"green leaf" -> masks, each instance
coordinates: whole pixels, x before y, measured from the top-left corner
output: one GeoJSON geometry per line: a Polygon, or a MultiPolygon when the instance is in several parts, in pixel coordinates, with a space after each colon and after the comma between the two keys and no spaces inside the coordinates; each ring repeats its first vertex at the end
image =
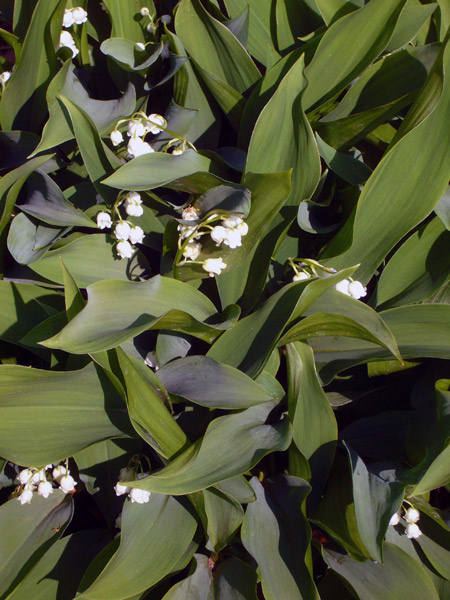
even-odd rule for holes
{"type": "Polygon", "coordinates": [[[126,355],[122,350],[117,349],[118,358],[126,388],[130,418],[138,433],[155,449],[166,458],[170,458],[184,448],[188,442],[185,434],[173,418],[166,405],[170,401],[167,394],[157,377],[142,363],[126,355]]]}
{"type": "Polygon", "coordinates": [[[84,307],[86,303],[77,285],[75,280],[61,258],[61,266],[63,274],[64,287],[65,305],[68,320],[73,319],[84,307]]]}
{"type": "Polygon", "coordinates": [[[303,314],[314,301],[329,288],[339,281],[352,273],[354,269],[350,269],[325,278],[311,281],[295,282],[286,286],[273,295],[253,313],[242,319],[231,329],[223,334],[212,346],[207,355],[221,362],[241,369],[251,377],[256,377],[261,371],[281,336],[283,331],[288,324],[303,314]]]}
{"type": "Polygon", "coordinates": [[[370,177],[372,170],[361,161],[356,159],[349,155],[339,152],[322,140],[318,134],[316,134],[317,142],[320,154],[330,169],[340,177],[352,185],[362,184],[370,177]]]}
{"type": "Polygon", "coordinates": [[[435,218],[407,239],[396,252],[384,268],[377,287],[377,306],[383,309],[418,302],[427,298],[444,284],[450,274],[450,258],[446,251],[450,243],[450,232],[445,227],[440,219],[435,218]]]}
{"type": "Polygon", "coordinates": [[[142,7],[150,7],[150,13],[155,14],[151,9],[154,0],[105,0],[104,4],[110,16],[112,27],[112,35],[125,38],[139,42],[145,42],[144,29],[140,21],[143,20],[139,12],[142,7]]]}
{"type": "Polygon", "coordinates": [[[38,146],[31,156],[75,138],[70,119],[57,97],[61,95],[67,98],[89,116],[100,134],[106,134],[110,132],[119,118],[132,114],[136,104],[136,95],[134,87],[130,84],[123,95],[118,100],[96,100],[91,98],[76,75],[71,61],[69,59],[63,66],[51,82],[47,91],[47,101],[49,113],[49,118],[44,127],[41,140],[38,146]]]}
{"type": "Polygon", "coordinates": [[[158,377],[169,393],[178,395],[209,408],[220,408],[232,410],[243,409],[276,399],[255,382],[239,370],[204,356],[190,356],[169,363],[158,371],[158,377]]]}
{"type": "Polygon", "coordinates": [[[227,27],[209,15],[203,7],[199,0],[183,0],[180,4],[176,13],[175,24],[176,31],[184,46],[190,55],[201,68],[211,73],[229,85],[241,94],[249,89],[260,77],[260,73],[245,49],[227,27]]]}
{"type": "Polygon", "coordinates": [[[309,83],[303,95],[302,103],[305,111],[313,110],[331,98],[340,91],[374,61],[387,45],[396,25],[397,20],[406,0],[371,0],[367,5],[356,11],[346,15],[334,22],[327,30],[321,40],[313,58],[304,73],[309,83]]]}
{"type": "Polygon", "coordinates": [[[386,480],[369,470],[359,456],[347,445],[352,472],[353,494],[355,506],[356,519],[360,536],[362,541],[373,558],[378,561],[383,562],[383,541],[392,515],[399,509],[403,499],[404,485],[400,482],[386,480]]]}
{"type": "Polygon", "coordinates": [[[206,547],[210,550],[218,553],[226,547],[230,542],[234,534],[241,524],[244,517],[244,512],[239,502],[231,496],[218,489],[210,488],[203,491],[204,508],[207,520],[207,543],[206,547]]]}
{"type": "Polygon", "coordinates": [[[138,481],[127,482],[127,485],[159,493],[170,493],[176,495],[191,493],[205,489],[220,482],[246,472],[258,463],[267,453],[286,449],[290,442],[290,432],[288,420],[284,418],[274,424],[265,424],[269,415],[276,403],[264,403],[241,412],[217,418],[211,422],[202,438],[158,472],[138,481]]]}
{"type": "Polygon", "coordinates": [[[434,210],[435,213],[439,218],[445,226],[447,230],[450,230],[450,188],[447,189],[439,202],[436,206],[434,210]]]}
{"type": "Polygon", "coordinates": [[[216,313],[214,306],[207,297],[187,284],[161,276],[156,276],[145,282],[101,281],[88,287],[88,302],[86,308],[80,313],[56,336],[50,340],[46,340],[45,346],[63,348],[67,351],[79,354],[102,351],[115,347],[153,326],[163,329],[170,329],[172,324],[176,330],[194,334],[206,330],[213,330],[216,336],[221,330],[201,323],[216,313]],[[150,314],[142,309],[149,306],[150,314]],[[183,308],[190,312],[182,312],[183,308]]]}
{"type": "Polygon", "coordinates": [[[245,172],[266,173],[281,171],[293,168],[292,181],[292,191],[288,201],[290,205],[296,206],[303,200],[310,198],[319,181],[320,173],[320,159],[315,139],[311,129],[302,109],[302,101],[306,84],[306,80],[303,74],[305,57],[301,56],[284,77],[278,88],[261,113],[255,126],[250,142],[245,172]]]}
{"type": "MultiPolygon", "coordinates": [[[[121,600],[143,592],[172,572],[190,546],[198,523],[186,506],[175,498],[158,494],[152,494],[148,503],[142,505],[126,500],[122,516],[120,546],[116,552],[95,581],[77,597],[84,600],[121,600]]],[[[194,552],[196,547],[179,568],[183,568],[194,552]]]]}
{"type": "Polygon", "coordinates": [[[164,186],[197,194],[203,193],[211,188],[226,183],[219,177],[225,174],[223,170],[212,160],[188,148],[182,155],[177,156],[159,152],[136,157],[120,168],[103,182],[105,185],[115,188],[142,191],[164,186]]]}
{"type": "Polygon", "coordinates": [[[21,582],[7,599],[9,600],[53,600],[71,600],[75,597],[78,585],[87,567],[109,539],[103,530],[95,530],[91,531],[82,531],[69,535],[58,541],[47,551],[34,568],[21,582]]]}
{"type": "Polygon", "coordinates": [[[130,427],[125,405],[101,369],[90,365],[79,371],[55,372],[40,370],[27,367],[4,365],[0,366],[0,379],[2,418],[0,425],[0,455],[18,464],[32,466],[47,464],[67,457],[95,442],[114,437],[123,437],[129,435],[130,427]],[[51,435],[48,434],[51,421],[51,435]]]}
{"type": "Polygon", "coordinates": [[[61,270],[60,261],[62,259],[72,274],[76,282],[80,287],[84,288],[97,281],[105,279],[128,280],[129,276],[128,261],[116,259],[113,252],[112,239],[102,234],[95,234],[76,237],[67,243],[50,251],[38,261],[32,263],[31,268],[40,275],[52,281],[63,284],[64,280],[61,270]]]}
{"type": "Polygon", "coordinates": [[[9,500],[0,507],[0,533],[2,541],[0,549],[0,593],[4,599],[20,584],[23,577],[34,565],[49,546],[57,541],[72,518],[73,510],[73,503],[71,499],[67,500],[65,494],[59,490],[55,490],[46,500],[35,493],[31,502],[22,506],[16,498],[9,500]]]}
{"type": "Polygon", "coordinates": [[[97,228],[96,224],[80,210],[75,208],[64,196],[60,188],[50,177],[40,170],[31,173],[27,179],[26,186],[26,197],[24,203],[18,204],[18,208],[30,215],[52,225],[59,226],[77,226],[82,227],[97,228]]]}
{"type": "Polygon", "coordinates": [[[92,182],[97,191],[107,203],[113,205],[116,199],[117,194],[101,182],[105,177],[112,174],[114,170],[120,163],[119,159],[104,145],[94,124],[87,114],[70,100],[62,95],[59,95],[57,99],[65,108],[69,114],[72,124],[73,131],[85,166],[92,182]]]}
{"type": "MultiPolygon", "coordinates": [[[[445,77],[441,96],[434,110],[427,116],[422,115],[422,120],[412,129],[407,132],[382,159],[365,186],[358,202],[353,228],[352,246],[345,252],[332,260],[335,268],[341,268],[346,265],[354,264],[356,256],[361,265],[354,276],[365,284],[388,253],[402,237],[429,215],[441,198],[447,186],[450,169],[450,127],[447,117],[450,107],[450,84],[447,77],[445,77]],[[367,245],[368,235],[373,240],[373,244],[367,245]],[[443,157],[442,162],[434,160],[437,155],[443,157]],[[392,191],[395,187],[395,201],[392,201],[392,191]]],[[[450,64],[450,45],[447,46],[443,56],[444,72],[448,72],[450,64]]],[[[419,96],[417,112],[416,122],[422,113],[418,110],[423,103],[419,96]]],[[[333,242],[326,251],[327,257],[333,254],[333,242]]],[[[423,102],[424,110],[428,110],[428,105],[423,102]]]]}
{"type": "Polygon", "coordinates": [[[363,303],[334,289],[329,289],[321,296],[305,311],[308,316],[287,330],[281,339],[279,345],[285,344],[297,340],[308,339],[323,336],[341,336],[359,338],[378,344],[391,352],[401,362],[401,358],[395,337],[378,313],[363,303]]]}
{"type": "Polygon", "coordinates": [[[394,600],[438,600],[438,595],[429,576],[421,564],[398,547],[386,542],[383,547],[384,563],[372,561],[358,562],[347,556],[326,548],[323,553],[324,558],[330,568],[344,579],[359,597],[365,600],[378,600],[384,597],[394,600]]]}
{"type": "Polygon", "coordinates": [[[213,584],[213,578],[207,556],[200,554],[194,554],[195,564],[191,573],[184,579],[173,586],[164,596],[162,600],[186,600],[190,598],[197,600],[215,600],[213,584]]]}
{"type": "Polygon", "coordinates": [[[314,357],[311,349],[307,344],[296,342],[287,345],[286,350],[287,361],[289,417],[292,423],[292,430],[293,440],[298,449],[308,461],[311,471],[311,484],[314,495],[320,498],[321,494],[329,473],[334,457],[337,440],[337,423],[332,409],[326,396],[319,383],[314,363],[314,357]]]}
{"type": "Polygon", "coordinates": [[[137,46],[135,41],[119,37],[112,37],[102,42],[100,48],[101,52],[106,55],[111,57],[118,62],[129,67],[134,71],[139,71],[147,68],[155,62],[160,56],[164,46],[161,41],[159,44],[147,43],[144,50],[137,46]]]}
{"type": "Polygon", "coordinates": [[[439,5],[437,3],[433,3],[426,5],[415,5],[411,2],[405,6],[398,20],[397,24],[385,51],[390,53],[401,48],[413,40],[439,5]]]}
{"type": "Polygon", "coordinates": [[[278,476],[272,480],[268,480],[264,488],[255,477],[250,481],[257,497],[256,501],[248,505],[242,527],[242,543],[258,564],[264,596],[267,600],[278,600],[285,598],[291,600],[318,600],[319,596],[307,566],[311,533],[308,523],[301,509],[310,490],[310,486],[304,480],[291,476],[278,476]]]}
{"type": "Polygon", "coordinates": [[[250,54],[256,58],[260,63],[266,66],[279,58],[274,46],[271,34],[271,16],[272,4],[271,0],[224,0],[228,12],[232,18],[237,18],[248,6],[249,15],[248,47],[250,54]]]}
{"type": "Polygon", "coordinates": [[[47,112],[47,106],[45,96],[47,86],[57,70],[57,62],[55,54],[55,46],[59,38],[60,32],[50,26],[52,19],[56,22],[62,18],[64,5],[57,0],[39,0],[34,11],[23,45],[20,58],[7,85],[2,94],[0,109],[0,117],[2,129],[7,130],[15,129],[39,132],[47,112]]]}
{"type": "Polygon", "coordinates": [[[295,49],[298,45],[299,38],[305,37],[323,26],[322,18],[318,12],[314,2],[291,0],[276,0],[275,5],[275,13],[277,48],[279,52],[284,54],[289,51],[295,49]]]}
{"type": "Polygon", "coordinates": [[[316,0],[317,7],[318,7],[323,18],[327,25],[329,25],[338,19],[364,5],[364,0],[316,0]]]}
{"type": "Polygon", "coordinates": [[[257,600],[256,589],[257,575],[254,569],[245,562],[234,557],[220,561],[214,574],[215,584],[215,600],[257,600]]]}

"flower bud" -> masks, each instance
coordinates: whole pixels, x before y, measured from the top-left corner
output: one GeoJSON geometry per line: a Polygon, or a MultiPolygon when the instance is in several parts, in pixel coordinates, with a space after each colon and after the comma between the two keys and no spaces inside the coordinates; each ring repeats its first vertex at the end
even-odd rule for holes
{"type": "Polygon", "coordinates": [[[130,225],[126,222],[121,222],[116,225],[114,232],[116,239],[125,241],[129,239],[130,235],[131,229],[130,225]]]}
{"type": "Polygon", "coordinates": [[[37,493],[41,496],[45,498],[48,498],[51,493],[53,493],[53,487],[50,481],[44,480],[46,481],[42,481],[39,483],[37,493]]]}
{"type": "Polygon", "coordinates": [[[142,228],[138,226],[132,226],[130,230],[130,234],[129,239],[132,244],[137,244],[142,242],[145,236],[145,234],[142,228]]]}
{"type": "Polygon", "coordinates": [[[408,524],[405,529],[406,534],[408,538],[412,539],[416,539],[422,535],[422,531],[420,529],[415,523],[408,523],[408,524]]]}
{"type": "Polygon", "coordinates": [[[301,281],[305,280],[310,279],[310,278],[309,274],[303,271],[299,273],[295,275],[294,274],[293,281],[298,282],[296,281],[301,281]]]}
{"type": "Polygon", "coordinates": [[[106,212],[102,212],[98,213],[96,218],[97,226],[101,229],[110,228],[112,225],[112,220],[110,214],[106,212]]]}
{"type": "Polygon", "coordinates": [[[32,470],[27,468],[19,472],[18,479],[22,485],[26,485],[31,479],[33,475],[33,474],[32,470]]]}
{"type": "Polygon", "coordinates": [[[123,137],[121,132],[115,129],[111,132],[110,137],[112,144],[115,146],[119,145],[123,140],[123,137]]]}
{"type": "Polygon", "coordinates": [[[202,249],[202,245],[198,242],[190,241],[186,246],[184,249],[183,254],[184,257],[191,260],[196,260],[200,254],[202,249]]]}
{"type": "Polygon", "coordinates": [[[26,503],[30,503],[32,499],[33,495],[32,491],[29,487],[25,487],[25,488],[22,492],[17,498],[20,502],[22,506],[26,503]]]}
{"type": "Polygon", "coordinates": [[[77,484],[71,475],[63,475],[60,480],[59,483],[59,488],[66,494],[75,491],[75,487],[77,484]]]}
{"type": "Polygon", "coordinates": [[[398,513],[394,513],[394,515],[392,515],[389,522],[389,526],[395,526],[399,524],[399,517],[398,513]]]}
{"type": "Polygon", "coordinates": [[[418,510],[412,507],[405,511],[405,519],[410,523],[415,523],[419,520],[420,516],[420,514],[418,510]]]}
{"type": "Polygon", "coordinates": [[[67,473],[67,469],[63,465],[59,465],[53,469],[52,473],[53,479],[59,483],[60,479],[67,473]]]}
{"type": "Polygon", "coordinates": [[[116,246],[116,250],[118,255],[121,259],[126,258],[131,258],[133,254],[133,248],[129,242],[124,240],[118,242],[116,246]]]}

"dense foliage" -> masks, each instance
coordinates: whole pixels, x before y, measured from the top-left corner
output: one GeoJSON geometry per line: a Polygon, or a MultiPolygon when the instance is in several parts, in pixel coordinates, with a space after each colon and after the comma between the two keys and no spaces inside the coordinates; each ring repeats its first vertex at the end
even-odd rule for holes
{"type": "Polygon", "coordinates": [[[2,49],[0,83],[0,600],[348,600],[450,600],[450,194],[450,3],[444,0],[126,0],[0,0],[2,49]]]}

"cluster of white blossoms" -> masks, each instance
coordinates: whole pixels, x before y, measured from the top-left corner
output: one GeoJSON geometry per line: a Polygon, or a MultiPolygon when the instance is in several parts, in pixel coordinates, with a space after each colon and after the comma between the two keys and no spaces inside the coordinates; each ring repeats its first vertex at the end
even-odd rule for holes
{"type": "Polygon", "coordinates": [[[110,138],[113,145],[117,146],[124,141],[123,134],[117,129],[121,123],[128,122],[127,129],[127,135],[129,139],[127,146],[128,153],[131,158],[155,152],[149,143],[143,139],[148,133],[157,134],[164,130],[167,126],[167,122],[163,116],[155,113],[147,115],[141,111],[132,115],[131,119],[122,119],[117,122],[115,129],[110,133],[110,138]]]}
{"type": "MultiPolygon", "coordinates": [[[[63,28],[70,28],[75,24],[80,25],[86,22],[88,18],[87,12],[81,7],[73,7],[75,8],[65,10],[63,20],[63,28]]],[[[76,57],[79,52],[72,34],[68,31],[62,31],[60,36],[59,47],[68,47],[72,52],[72,57],[76,57]]]]}
{"type": "MultiPolygon", "coordinates": [[[[131,224],[127,221],[122,219],[119,212],[119,220],[114,227],[114,235],[117,241],[115,248],[118,255],[121,259],[126,258],[131,258],[135,250],[134,244],[142,243],[145,236],[143,229],[136,225],[131,224]]],[[[143,216],[142,198],[137,192],[129,192],[123,196],[119,195],[119,199],[114,208],[117,212],[120,205],[124,206],[127,215],[135,217],[143,216]]],[[[114,223],[111,214],[105,211],[102,211],[96,215],[97,226],[101,229],[112,228],[114,223]]]]}
{"type": "MultiPolygon", "coordinates": [[[[196,221],[196,224],[180,224],[177,229],[180,233],[179,242],[179,248],[182,249],[182,254],[184,261],[179,264],[184,264],[188,261],[195,262],[202,250],[202,245],[199,241],[203,235],[209,235],[218,248],[223,244],[229,248],[234,249],[242,245],[242,237],[248,234],[248,226],[241,217],[234,215],[221,216],[214,214],[210,216],[203,222],[198,222],[199,218],[199,210],[193,206],[189,206],[182,211],[182,221],[196,221]],[[222,222],[218,225],[212,225],[218,220],[222,222]]],[[[222,270],[228,266],[221,258],[209,258],[200,263],[205,271],[212,277],[216,275],[220,275],[222,270]]]]}
{"type": "MultiPolygon", "coordinates": [[[[294,282],[307,280],[313,277],[326,277],[336,273],[335,269],[325,267],[316,261],[309,259],[290,259],[289,261],[295,273],[292,280],[294,282]],[[300,265],[296,264],[297,261],[300,265]]],[[[336,290],[357,300],[367,295],[367,288],[360,283],[361,282],[348,278],[337,283],[334,287],[336,290]]]]}
{"type": "Polygon", "coordinates": [[[57,484],[60,490],[66,494],[74,492],[77,484],[71,475],[69,469],[62,465],[57,465],[54,469],[52,463],[41,468],[27,468],[19,472],[18,477],[19,484],[15,491],[17,498],[22,505],[31,502],[34,492],[47,499],[54,490],[53,483],[57,484]]]}
{"type": "Polygon", "coordinates": [[[416,539],[422,535],[422,532],[418,526],[417,523],[420,517],[420,512],[412,506],[404,510],[403,520],[398,512],[393,515],[392,516],[389,523],[390,526],[396,526],[400,524],[400,523],[404,525],[405,529],[405,533],[409,539],[416,539]]]}
{"type": "Polygon", "coordinates": [[[131,468],[124,468],[120,470],[118,483],[114,487],[117,496],[127,494],[133,503],[143,504],[148,502],[152,493],[141,489],[122,485],[123,481],[137,480],[141,479],[149,475],[149,473],[140,473],[136,475],[135,469],[131,468]]]}

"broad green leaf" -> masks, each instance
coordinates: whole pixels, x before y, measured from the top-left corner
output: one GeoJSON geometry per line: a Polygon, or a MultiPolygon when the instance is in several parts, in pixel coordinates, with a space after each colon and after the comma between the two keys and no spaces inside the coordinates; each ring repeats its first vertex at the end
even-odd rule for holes
{"type": "Polygon", "coordinates": [[[145,42],[144,28],[141,23],[149,24],[141,17],[139,10],[143,7],[149,7],[151,14],[156,14],[151,9],[153,4],[153,0],[105,0],[104,4],[110,16],[112,27],[112,35],[133,40],[136,42],[145,42]]]}
{"type": "Polygon", "coordinates": [[[320,154],[330,169],[340,177],[352,185],[363,184],[370,176],[372,172],[370,168],[365,165],[361,160],[358,160],[349,155],[339,152],[322,140],[318,134],[316,134],[317,142],[320,154]]]}
{"type": "Polygon", "coordinates": [[[102,182],[106,176],[111,175],[116,167],[120,165],[119,159],[104,145],[94,124],[88,114],[67,98],[60,94],[56,100],[62,103],[69,114],[71,120],[73,132],[90,179],[97,191],[107,203],[113,205],[116,199],[117,194],[102,182]]]}
{"type": "Polygon", "coordinates": [[[15,129],[39,132],[47,112],[47,106],[45,96],[47,86],[57,70],[57,62],[55,54],[55,46],[59,38],[59,31],[49,25],[52,20],[56,22],[62,19],[64,5],[58,0],[40,0],[36,6],[23,45],[20,58],[6,87],[2,94],[0,109],[0,117],[2,129],[7,130],[15,129]]]}
{"type": "MultiPolygon", "coordinates": [[[[215,243],[211,240],[204,242],[199,260],[203,260],[207,258],[222,258],[228,268],[223,272],[227,274],[233,269],[242,265],[261,242],[272,222],[284,205],[289,195],[291,189],[290,182],[290,171],[261,175],[248,172],[242,183],[250,190],[252,202],[249,215],[245,220],[248,226],[248,234],[242,238],[242,245],[234,250],[224,246],[217,248],[215,243]]],[[[200,265],[192,265],[187,264],[177,270],[183,280],[204,278],[209,276],[207,274],[200,265]]],[[[244,285],[246,277],[241,273],[244,285]]]]}
{"type": "Polygon", "coordinates": [[[46,312],[40,303],[54,303],[59,301],[59,295],[57,292],[31,284],[17,283],[9,281],[0,281],[0,338],[10,342],[17,343],[29,330],[42,321],[48,316],[46,312]]]}
{"type": "Polygon", "coordinates": [[[422,533],[417,542],[435,569],[444,577],[449,581],[450,573],[450,533],[446,524],[436,520],[431,517],[434,511],[429,515],[421,511],[420,526],[422,533]]]}
{"type": "Polygon", "coordinates": [[[0,507],[0,533],[2,541],[0,548],[0,593],[3,598],[10,597],[9,593],[18,585],[23,577],[34,565],[48,546],[57,541],[72,518],[73,510],[73,503],[71,499],[67,499],[64,493],[56,489],[46,500],[35,493],[31,502],[22,506],[15,497],[0,507]]]}
{"type": "Polygon", "coordinates": [[[209,566],[208,559],[204,554],[194,554],[195,564],[191,573],[184,579],[173,586],[164,596],[162,600],[186,600],[190,599],[201,600],[215,600],[213,578],[211,570],[209,566]]]}
{"type": "Polygon", "coordinates": [[[54,226],[46,226],[42,224],[36,219],[29,217],[24,213],[20,213],[15,216],[10,225],[7,238],[7,246],[11,255],[18,264],[29,264],[38,260],[47,253],[51,245],[57,241],[63,234],[65,230],[54,226]]]}
{"type": "Polygon", "coordinates": [[[394,600],[438,600],[439,598],[430,578],[421,564],[398,547],[386,542],[383,547],[384,563],[374,561],[358,562],[349,557],[329,549],[325,549],[323,553],[324,558],[330,568],[344,579],[359,597],[365,600],[378,600],[382,598],[388,598],[394,600]]]}
{"type": "Polygon", "coordinates": [[[208,356],[218,361],[241,369],[251,377],[257,376],[261,371],[280,338],[285,327],[292,321],[302,315],[313,302],[336,283],[352,273],[354,269],[350,269],[325,278],[311,281],[295,282],[284,287],[272,296],[254,312],[241,320],[231,329],[223,334],[214,344],[208,352],[208,356]]]}
{"type": "Polygon", "coordinates": [[[439,203],[437,205],[434,210],[435,213],[439,218],[445,226],[447,230],[450,230],[450,188],[447,188],[439,203]]]}
{"type": "Polygon", "coordinates": [[[397,481],[388,481],[368,469],[357,453],[347,446],[352,473],[352,483],[357,525],[362,542],[375,560],[383,562],[383,541],[392,515],[398,511],[403,499],[404,485],[397,481]]]}
{"type": "Polygon", "coordinates": [[[68,243],[50,251],[38,261],[32,263],[31,268],[40,275],[52,281],[62,284],[63,280],[60,263],[61,258],[71,273],[79,287],[85,288],[94,282],[105,279],[129,280],[128,261],[119,259],[115,257],[112,243],[112,239],[102,234],[93,234],[77,237],[68,243]]]}
{"type": "MultiPolygon", "coordinates": [[[[95,581],[77,597],[84,600],[121,600],[142,592],[154,585],[172,571],[191,544],[197,525],[196,520],[188,509],[178,499],[158,494],[152,494],[148,503],[142,505],[126,500],[122,516],[120,546],[116,552],[95,581]]],[[[182,569],[190,559],[190,555],[180,567],[182,569]]]]}
{"type": "Polygon", "coordinates": [[[437,3],[432,3],[425,6],[421,5],[416,5],[411,2],[406,4],[398,20],[397,24],[390,40],[386,48],[386,52],[393,52],[406,45],[414,39],[420,30],[436,9],[438,5],[437,3]]]}
{"type": "MultiPolygon", "coordinates": [[[[450,357],[450,306],[442,304],[424,304],[400,307],[381,312],[380,316],[391,331],[398,344],[399,351],[403,359],[414,359],[424,357],[446,358],[450,357]]],[[[390,358],[389,352],[381,347],[366,341],[340,337],[336,338],[327,337],[325,338],[310,338],[309,343],[313,349],[318,367],[319,375],[322,380],[328,382],[333,378],[335,374],[351,366],[374,360],[378,361],[390,358]]]]}
{"type": "Polygon", "coordinates": [[[60,460],[69,456],[95,442],[114,437],[126,437],[131,431],[125,406],[105,374],[91,364],[80,371],[56,372],[40,370],[27,367],[4,365],[0,366],[0,379],[2,418],[0,425],[0,455],[18,464],[30,466],[39,466],[60,460]]]}
{"type": "Polygon", "coordinates": [[[96,555],[109,540],[109,536],[102,530],[94,530],[92,531],[82,531],[69,535],[58,541],[46,552],[31,572],[25,577],[8,598],[8,600],[52,600],[71,600],[75,597],[78,585],[88,565],[96,555]]]}
{"type": "Polygon", "coordinates": [[[67,351],[80,354],[105,350],[115,347],[158,323],[161,329],[169,329],[173,318],[174,327],[186,332],[195,334],[201,327],[218,332],[210,326],[201,323],[216,313],[214,306],[207,297],[187,284],[161,276],[156,276],[145,282],[100,281],[88,288],[88,302],[86,308],[82,311],[55,337],[45,342],[47,346],[63,348],[67,351]],[[189,313],[182,312],[185,308],[189,313]]]}
{"type": "Polygon", "coordinates": [[[396,25],[397,20],[406,0],[372,0],[360,9],[344,16],[333,23],[324,34],[312,60],[305,71],[305,76],[309,83],[303,95],[302,103],[305,111],[311,111],[319,106],[339,92],[375,60],[387,45],[396,25]]]}
{"type": "Polygon", "coordinates": [[[169,363],[158,371],[158,377],[169,393],[176,394],[208,408],[239,409],[244,409],[251,406],[274,400],[273,396],[269,394],[259,385],[239,370],[204,356],[190,356],[169,363]]]}
{"type": "MultiPolygon", "coordinates": [[[[354,263],[356,257],[361,264],[354,276],[365,283],[369,280],[380,263],[402,237],[429,215],[441,198],[448,184],[450,169],[450,125],[447,117],[450,109],[450,84],[448,77],[444,77],[442,93],[435,109],[417,125],[406,133],[382,159],[365,186],[359,200],[353,225],[353,234],[351,247],[345,252],[332,260],[336,269],[354,263]],[[395,201],[392,200],[392,191],[395,187],[395,201]],[[367,244],[368,235],[374,243],[367,244]],[[442,161],[435,161],[436,156],[442,157],[442,161]]],[[[447,46],[443,56],[444,73],[448,73],[450,66],[450,45],[447,46]]],[[[333,253],[333,242],[327,250],[327,257],[333,253]]]]}
{"type": "Polygon", "coordinates": [[[65,306],[68,320],[70,320],[83,309],[86,303],[77,285],[75,280],[61,258],[61,267],[63,274],[65,304],[65,306]]]}
{"type": "Polygon", "coordinates": [[[128,357],[122,350],[118,349],[118,358],[126,388],[128,403],[128,409],[131,420],[139,434],[155,449],[166,458],[170,458],[184,448],[188,442],[185,434],[173,418],[166,405],[169,400],[168,396],[157,377],[146,366],[135,359],[128,357]]]}
{"type": "Polygon", "coordinates": [[[288,201],[289,205],[296,206],[303,200],[310,198],[319,181],[320,173],[320,159],[316,141],[302,108],[304,91],[307,82],[303,74],[304,68],[304,57],[300,57],[283,78],[276,92],[264,108],[257,121],[250,142],[245,172],[268,173],[286,170],[292,168],[292,190],[288,201]]]}
{"type": "Polygon", "coordinates": [[[212,551],[218,553],[226,547],[230,542],[234,534],[241,524],[244,517],[244,512],[240,504],[236,499],[220,490],[213,488],[203,490],[204,509],[207,521],[207,548],[212,551]]]}
{"type": "Polygon", "coordinates": [[[298,47],[299,43],[299,38],[305,37],[321,27],[323,23],[321,16],[318,12],[314,2],[308,2],[308,0],[275,0],[275,7],[276,37],[278,51],[283,54],[298,47]]]}
{"type": "Polygon", "coordinates": [[[175,23],[176,32],[189,54],[200,66],[228,84],[238,92],[242,93],[246,91],[260,78],[260,74],[256,66],[244,48],[227,27],[208,14],[199,0],[183,0],[180,4],[176,14],[175,23]]]}
{"type": "Polygon", "coordinates": [[[192,150],[187,150],[180,156],[158,152],[134,158],[102,182],[114,188],[142,191],[164,186],[197,194],[203,193],[211,188],[225,183],[220,177],[224,175],[223,170],[211,159],[192,150]]]}
{"type": "Polygon", "coordinates": [[[447,250],[450,245],[450,233],[439,218],[435,218],[413,234],[396,252],[383,270],[377,289],[377,306],[384,309],[406,304],[418,302],[427,298],[443,284],[450,277],[450,258],[447,250]]]}
{"type": "Polygon", "coordinates": [[[70,119],[58,100],[56,96],[61,95],[67,98],[88,115],[100,134],[109,134],[118,119],[131,114],[135,110],[136,100],[135,88],[130,84],[121,98],[114,100],[96,100],[91,98],[76,75],[71,61],[69,59],[63,66],[49,85],[47,92],[47,101],[49,113],[49,119],[45,125],[40,143],[31,156],[70,140],[74,137],[70,119]]]}
{"type": "Polygon", "coordinates": [[[319,383],[314,363],[314,357],[311,349],[307,344],[296,342],[286,346],[288,382],[288,395],[289,415],[292,425],[293,441],[303,456],[308,460],[311,472],[311,484],[314,495],[320,496],[328,476],[334,457],[337,440],[337,423],[332,409],[326,396],[319,383]]]}
{"type": "Polygon", "coordinates": [[[237,18],[248,6],[249,15],[248,47],[250,54],[256,58],[263,65],[267,66],[279,57],[274,46],[271,34],[271,16],[272,0],[226,0],[224,2],[228,12],[232,18],[237,18]]]}
{"type": "Polygon", "coordinates": [[[316,0],[316,3],[323,18],[327,25],[330,25],[331,23],[347,14],[356,10],[364,5],[364,0],[316,0]]]}
{"type": "Polygon", "coordinates": [[[220,562],[214,574],[215,584],[215,600],[257,600],[256,590],[257,576],[256,571],[249,565],[245,562],[235,557],[231,557],[220,562]]]}
{"type": "Polygon", "coordinates": [[[278,600],[285,598],[291,600],[318,600],[319,596],[307,566],[311,533],[309,525],[302,511],[302,507],[310,490],[310,486],[304,480],[290,476],[278,476],[272,480],[268,480],[264,488],[255,477],[250,481],[257,497],[256,501],[248,505],[242,527],[242,543],[258,564],[264,596],[267,600],[278,600]]]}
{"type": "Polygon", "coordinates": [[[305,312],[308,316],[287,330],[279,342],[280,345],[293,341],[323,336],[340,336],[360,338],[380,345],[388,350],[400,361],[401,359],[396,340],[392,332],[387,326],[380,315],[364,303],[333,289],[329,289],[316,300],[305,312]]]}
{"type": "Polygon", "coordinates": [[[162,43],[156,44],[148,43],[143,51],[141,47],[137,46],[135,41],[119,37],[112,37],[102,42],[100,49],[102,53],[111,57],[118,62],[129,67],[135,71],[146,69],[156,61],[161,54],[164,44],[162,43]]]}
{"type": "Polygon", "coordinates": [[[238,500],[242,504],[244,504],[255,501],[255,496],[252,488],[244,476],[239,476],[221,482],[215,487],[238,500]]]}
{"type": "Polygon", "coordinates": [[[80,210],[75,208],[64,196],[60,188],[50,177],[38,169],[27,178],[26,187],[26,195],[24,203],[18,204],[19,208],[26,213],[52,225],[59,226],[77,226],[82,227],[97,228],[96,224],[80,210]]]}
{"type": "Polygon", "coordinates": [[[370,556],[361,539],[358,528],[352,491],[352,480],[349,470],[348,459],[338,451],[333,464],[324,494],[320,502],[314,509],[310,517],[312,522],[316,524],[339,543],[346,551],[348,555],[358,561],[365,561],[370,556]]]}
{"type": "Polygon", "coordinates": [[[291,434],[288,421],[284,418],[273,424],[265,424],[269,415],[276,403],[264,403],[239,413],[220,417],[211,422],[202,438],[158,472],[138,481],[128,482],[127,485],[161,494],[168,493],[176,495],[191,493],[205,489],[220,482],[246,472],[258,463],[269,452],[284,450],[289,446],[291,434]]]}

